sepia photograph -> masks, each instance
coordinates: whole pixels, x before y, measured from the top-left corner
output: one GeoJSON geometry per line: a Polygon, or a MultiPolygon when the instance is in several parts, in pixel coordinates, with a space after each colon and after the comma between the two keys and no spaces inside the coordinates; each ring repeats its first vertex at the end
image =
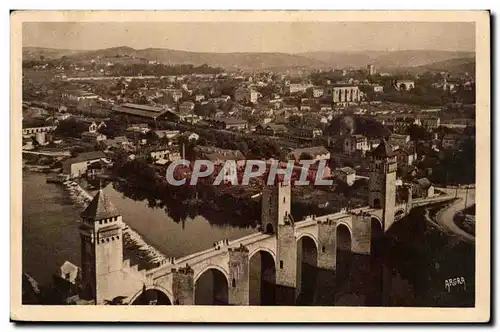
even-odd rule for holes
{"type": "Polygon", "coordinates": [[[209,12],[17,11],[11,12],[11,138],[12,193],[11,238],[11,318],[15,320],[100,321],[338,321],[438,321],[487,322],[490,318],[490,17],[488,11],[440,12],[301,12],[215,11],[209,12]]]}

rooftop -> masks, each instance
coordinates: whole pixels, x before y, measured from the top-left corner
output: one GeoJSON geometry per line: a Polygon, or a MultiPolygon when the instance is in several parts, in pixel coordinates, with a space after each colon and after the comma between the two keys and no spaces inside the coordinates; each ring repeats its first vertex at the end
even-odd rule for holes
{"type": "Polygon", "coordinates": [[[382,139],[380,143],[371,154],[372,156],[381,157],[392,157],[394,154],[392,148],[388,142],[384,139],[382,139]]]}
{"type": "Polygon", "coordinates": [[[60,268],[60,277],[74,284],[77,280],[79,272],[79,270],[78,266],[77,266],[72,263],[68,261],[65,261],[63,265],[60,268]]]}
{"type": "Polygon", "coordinates": [[[314,147],[300,148],[296,149],[291,152],[296,158],[300,158],[300,157],[303,153],[310,154],[314,157],[318,155],[321,155],[329,153],[328,149],[323,146],[316,146],[314,147]]]}
{"type": "Polygon", "coordinates": [[[86,208],[81,214],[81,218],[88,219],[95,221],[119,216],[120,214],[115,206],[111,202],[101,189],[100,189],[86,208]]]}
{"type": "Polygon", "coordinates": [[[341,167],[343,168],[338,168],[337,170],[344,173],[349,175],[351,174],[355,174],[355,170],[349,167],[341,167]]]}
{"type": "Polygon", "coordinates": [[[151,106],[147,105],[135,104],[129,103],[125,103],[120,106],[124,108],[129,108],[146,111],[155,112],[159,113],[165,110],[163,109],[165,108],[151,106]]]}

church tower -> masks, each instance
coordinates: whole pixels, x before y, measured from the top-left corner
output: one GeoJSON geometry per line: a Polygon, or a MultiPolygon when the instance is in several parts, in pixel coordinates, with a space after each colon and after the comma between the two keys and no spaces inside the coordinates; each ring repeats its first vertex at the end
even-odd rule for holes
{"type": "Polygon", "coordinates": [[[383,214],[384,232],[391,226],[394,221],[394,213],[396,194],[396,177],[397,163],[395,154],[394,154],[390,145],[384,138],[379,145],[370,155],[369,180],[369,206],[376,209],[383,209],[383,214]]]}
{"type": "Polygon", "coordinates": [[[100,189],[86,208],[81,214],[82,222],[80,227],[81,249],[82,289],[82,297],[95,300],[96,304],[101,304],[106,298],[106,294],[112,291],[115,283],[113,281],[114,277],[119,276],[123,265],[123,251],[122,218],[118,211],[101,189],[100,189]]]}

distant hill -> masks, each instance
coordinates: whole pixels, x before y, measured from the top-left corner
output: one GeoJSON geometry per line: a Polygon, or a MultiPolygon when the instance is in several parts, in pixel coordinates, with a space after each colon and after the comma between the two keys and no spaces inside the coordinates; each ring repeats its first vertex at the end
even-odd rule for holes
{"type": "Polygon", "coordinates": [[[60,49],[56,49],[36,47],[24,47],[22,52],[23,56],[23,60],[40,60],[41,55],[42,56],[47,59],[59,58],[63,56],[67,56],[77,54],[84,51],[78,50],[60,49]]]}
{"type": "Polygon", "coordinates": [[[75,60],[90,59],[98,57],[105,58],[113,58],[119,56],[126,56],[158,61],[165,64],[186,64],[201,65],[206,64],[214,67],[252,69],[260,69],[278,67],[282,66],[315,68],[316,67],[324,67],[324,64],[317,60],[295,55],[284,53],[213,53],[181,51],[168,49],[151,48],[138,50],[128,47],[116,47],[101,50],[83,51],[76,51],[70,54],[65,50],[53,50],[49,52],[45,49],[23,48],[23,59],[39,59],[39,55],[43,54],[47,58],[55,58],[65,55],[75,60]],[[40,50],[40,54],[35,53],[40,50]]]}
{"type": "Polygon", "coordinates": [[[436,72],[446,71],[452,73],[456,73],[458,74],[466,72],[471,73],[475,73],[475,58],[459,58],[457,59],[452,59],[433,63],[413,68],[414,70],[418,70],[436,72]]]}
{"type": "Polygon", "coordinates": [[[301,53],[300,55],[321,61],[327,64],[333,68],[344,68],[348,67],[365,68],[370,64],[374,65],[378,70],[390,68],[405,67],[412,67],[421,66],[437,62],[458,58],[474,58],[474,52],[468,52],[440,51],[432,50],[404,50],[400,51],[377,51],[355,52],[317,52],[301,53]]]}
{"type": "Polygon", "coordinates": [[[105,58],[111,58],[121,56],[126,56],[158,61],[165,64],[185,64],[217,66],[229,69],[237,68],[250,70],[255,69],[298,67],[314,69],[325,68],[344,68],[348,67],[365,68],[369,64],[374,64],[380,71],[384,68],[411,67],[429,65],[433,63],[454,59],[473,58],[475,53],[465,52],[437,51],[430,50],[426,51],[417,50],[401,51],[377,51],[355,52],[312,52],[296,54],[278,53],[221,53],[193,52],[156,48],[150,48],[138,50],[129,47],[123,46],[105,49],[88,51],[66,50],[28,47],[23,48],[23,60],[38,59],[42,56],[46,58],[58,58],[64,55],[75,60],[90,59],[98,57],[105,58]]]}

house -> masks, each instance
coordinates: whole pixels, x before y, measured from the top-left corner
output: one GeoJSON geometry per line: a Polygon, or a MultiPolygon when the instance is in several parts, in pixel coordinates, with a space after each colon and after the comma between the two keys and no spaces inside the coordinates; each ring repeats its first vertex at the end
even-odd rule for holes
{"type": "Polygon", "coordinates": [[[194,110],[195,106],[194,102],[188,101],[184,102],[179,105],[179,113],[184,114],[190,113],[194,110]]]}
{"type": "Polygon", "coordinates": [[[447,134],[443,137],[441,145],[445,149],[458,149],[462,140],[462,139],[461,135],[455,134],[447,134]]]}
{"type": "Polygon", "coordinates": [[[145,105],[133,104],[129,103],[125,103],[121,105],[115,105],[112,110],[116,113],[121,114],[140,121],[145,119],[150,120],[156,120],[166,118],[168,113],[174,113],[165,108],[156,107],[145,105]]]}
{"type": "Polygon", "coordinates": [[[354,183],[356,178],[356,174],[355,170],[349,167],[341,167],[343,168],[338,168],[334,170],[334,174],[336,178],[350,186],[354,183]]]}
{"type": "Polygon", "coordinates": [[[93,132],[86,131],[88,132],[83,132],[81,135],[81,140],[84,142],[94,144],[98,143],[107,139],[106,135],[100,133],[95,131],[93,132]]]}
{"type": "Polygon", "coordinates": [[[274,122],[278,124],[281,123],[288,123],[288,120],[291,115],[291,112],[287,110],[283,109],[279,110],[274,111],[273,116],[274,114],[274,122]]]}
{"type": "Polygon", "coordinates": [[[437,129],[440,125],[440,119],[439,117],[431,116],[429,117],[425,117],[421,119],[422,126],[428,130],[430,130],[437,129]]]}
{"type": "Polygon", "coordinates": [[[416,151],[417,150],[412,147],[404,148],[406,147],[398,147],[400,148],[394,150],[394,153],[397,159],[398,166],[399,165],[406,165],[411,166],[417,159],[417,155],[416,151]]]}
{"type": "Polygon", "coordinates": [[[307,92],[305,91],[313,86],[311,84],[301,83],[290,83],[286,88],[288,93],[291,94],[301,92],[307,92]]]}
{"type": "Polygon", "coordinates": [[[389,138],[389,143],[390,141],[391,145],[405,146],[406,144],[410,142],[410,135],[400,134],[391,134],[389,138]]]}
{"type": "Polygon", "coordinates": [[[88,132],[93,133],[97,132],[100,129],[106,127],[106,125],[102,120],[98,125],[95,121],[91,120],[82,120],[87,123],[88,123],[89,127],[88,128],[88,132]]]}
{"type": "Polygon", "coordinates": [[[82,271],[79,267],[68,261],[65,261],[63,265],[53,274],[53,278],[54,286],[58,292],[65,294],[64,296],[74,296],[74,294],[78,294],[78,287],[80,286],[81,276],[82,271]]]}
{"type": "Polygon", "coordinates": [[[68,91],[62,94],[62,97],[71,100],[77,101],[84,100],[97,99],[100,97],[99,96],[93,93],[85,91],[79,90],[74,90],[72,91],[68,91]]]}
{"type": "Polygon", "coordinates": [[[68,176],[69,179],[72,179],[80,177],[86,174],[88,165],[94,162],[103,160],[106,161],[106,155],[101,151],[93,151],[91,152],[82,153],[77,156],[73,158],[70,158],[64,161],[62,169],[63,173],[68,176]]]}
{"type": "Polygon", "coordinates": [[[80,277],[80,271],[79,267],[68,261],[65,261],[58,271],[57,276],[60,278],[65,280],[70,283],[76,285],[78,282],[80,277]]]}
{"type": "Polygon", "coordinates": [[[399,91],[403,90],[404,91],[408,91],[415,88],[415,84],[414,81],[410,80],[397,80],[394,84],[395,89],[399,91]]]}
{"type": "Polygon", "coordinates": [[[407,117],[396,117],[393,121],[393,131],[396,132],[400,133],[405,132],[408,127],[412,125],[420,126],[422,124],[419,118],[407,117]]]}
{"type": "Polygon", "coordinates": [[[324,92],[324,89],[321,87],[313,87],[312,90],[312,94],[314,98],[318,98],[322,96],[323,96],[324,92]]]}
{"type": "Polygon", "coordinates": [[[234,95],[234,100],[237,102],[247,102],[256,103],[258,99],[258,92],[251,88],[241,87],[240,87],[235,90],[234,95]]]}
{"type": "Polygon", "coordinates": [[[235,160],[238,167],[244,167],[246,162],[245,157],[242,152],[238,150],[224,149],[214,147],[210,146],[203,146],[199,145],[194,148],[199,159],[207,159],[213,161],[216,165],[220,165],[224,164],[226,160],[235,160]]]}
{"type": "Polygon", "coordinates": [[[210,153],[205,153],[205,158],[213,162],[214,166],[223,166],[228,160],[235,161],[237,168],[243,168],[246,162],[245,158],[242,153],[238,150],[222,150],[210,153]]]}
{"type": "Polygon", "coordinates": [[[173,161],[179,160],[181,159],[181,155],[180,152],[176,151],[171,151],[169,155],[168,156],[168,161],[172,162],[173,161]]]}
{"type": "Polygon", "coordinates": [[[187,131],[183,133],[182,132],[182,136],[186,137],[188,141],[192,141],[192,140],[196,141],[199,140],[199,136],[198,134],[194,132],[187,131]]]}
{"type": "Polygon", "coordinates": [[[107,139],[103,142],[107,149],[111,148],[118,149],[123,148],[130,145],[131,144],[129,140],[128,140],[126,136],[119,136],[112,139],[107,139]]]}
{"type": "Polygon", "coordinates": [[[300,148],[294,150],[288,155],[288,159],[298,161],[302,159],[323,160],[330,160],[330,152],[323,146],[314,146],[316,147],[300,148]]]}
{"type": "Polygon", "coordinates": [[[276,136],[284,134],[289,130],[286,126],[282,124],[269,123],[263,125],[259,124],[256,128],[255,130],[258,134],[265,135],[276,136]]]}
{"type": "Polygon", "coordinates": [[[231,118],[220,118],[216,119],[208,119],[208,121],[212,123],[215,127],[220,129],[237,130],[244,130],[248,128],[248,122],[247,120],[231,118]]]}
{"type": "Polygon", "coordinates": [[[87,167],[86,174],[87,179],[92,179],[102,174],[103,173],[104,165],[104,164],[101,160],[90,163],[87,167]]]}
{"type": "Polygon", "coordinates": [[[146,149],[146,151],[147,155],[153,159],[153,160],[168,159],[171,152],[168,148],[164,147],[153,147],[155,148],[150,148],[146,149]]]}
{"type": "Polygon", "coordinates": [[[177,130],[155,130],[154,133],[160,139],[165,137],[169,139],[179,135],[181,131],[177,130]]]}
{"type": "Polygon", "coordinates": [[[294,128],[290,130],[289,129],[288,136],[298,138],[312,139],[317,137],[321,137],[323,134],[322,130],[318,128],[308,127],[303,127],[299,128],[294,128]]]}
{"type": "Polygon", "coordinates": [[[183,96],[183,95],[182,91],[177,89],[167,88],[168,89],[163,89],[164,94],[167,96],[171,97],[174,102],[177,103],[183,96]]]}
{"type": "Polygon", "coordinates": [[[434,196],[434,187],[427,178],[421,178],[416,180],[415,180],[413,185],[412,188],[412,196],[415,197],[422,198],[426,198],[434,196]]]}
{"type": "Polygon", "coordinates": [[[329,86],[324,89],[324,96],[330,97],[333,103],[344,103],[359,102],[361,99],[361,94],[360,90],[358,86],[338,84],[339,85],[335,85],[329,86]]]}
{"type": "Polygon", "coordinates": [[[55,114],[56,119],[58,119],[60,121],[66,120],[71,117],[71,114],[67,113],[61,113],[56,115],[55,114]]]}
{"type": "Polygon", "coordinates": [[[353,134],[355,135],[350,135],[346,137],[345,137],[343,145],[343,153],[349,155],[354,154],[359,151],[362,153],[364,153],[370,149],[369,147],[367,138],[365,136],[357,134],[353,134]]]}
{"type": "Polygon", "coordinates": [[[128,128],[126,129],[127,131],[136,132],[143,134],[145,134],[149,132],[150,130],[149,125],[144,123],[140,123],[136,124],[130,124],[128,128]]]}

